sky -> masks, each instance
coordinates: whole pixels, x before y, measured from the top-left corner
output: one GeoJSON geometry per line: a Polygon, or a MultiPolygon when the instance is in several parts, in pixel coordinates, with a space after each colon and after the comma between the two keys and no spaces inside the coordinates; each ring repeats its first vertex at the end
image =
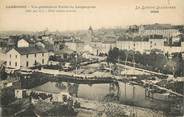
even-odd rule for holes
{"type": "MultiPolygon", "coordinates": [[[[0,0],[0,31],[6,31],[11,30],[18,31],[39,31],[43,30],[47,28],[52,31],[62,31],[87,29],[91,25],[94,29],[103,27],[106,28],[119,26],[123,27],[134,24],[140,25],[141,24],[165,23],[178,24],[184,24],[184,0],[0,0]],[[26,12],[24,11],[29,9],[33,10],[30,6],[59,6],[57,5],[63,6],[61,5],[74,6],[95,6],[95,8],[87,9],[77,9],[76,12],[62,12],[52,13],[44,12],[40,13],[26,12]],[[176,9],[164,9],[159,11],[159,13],[150,13],[150,9],[144,10],[135,10],[136,6],[176,6],[176,9]],[[26,5],[28,8],[5,8],[12,5],[26,5]]],[[[38,10],[36,7],[34,10],[38,10]]],[[[46,10],[48,9],[43,9],[46,10]]]]}

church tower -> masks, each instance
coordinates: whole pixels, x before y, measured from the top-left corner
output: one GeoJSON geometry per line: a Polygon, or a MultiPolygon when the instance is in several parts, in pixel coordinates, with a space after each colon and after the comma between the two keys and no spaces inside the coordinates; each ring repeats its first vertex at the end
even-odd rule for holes
{"type": "Polygon", "coordinates": [[[88,34],[91,42],[95,41],[94,40],[94,35],[93,28],[90,26],[88,30],[88,34]]]}

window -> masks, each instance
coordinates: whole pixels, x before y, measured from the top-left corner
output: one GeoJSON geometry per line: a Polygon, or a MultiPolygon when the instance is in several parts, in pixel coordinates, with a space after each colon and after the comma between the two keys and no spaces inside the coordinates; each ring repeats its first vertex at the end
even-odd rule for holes
{"type": "Polygon", "coordinates": [[[44,64],[44,59],[42,59],[42,64],[44,64]]]}
{"type": "Polygon", "coordinates": [[[156,46],[156,42],[154,45],[156,46]]]}
{"type": "Polygon", "coordinates": [[[15,58],[17,58],[17,55],[15,55],[15,58]]]}
{"type": "Polygon", "coordinates": [[[27,68],[29,65],[28,60],[26,63],[27,68]]]}
{"type": "Polygon", "coordinates": [[[11,65],[11,60],[9,63],[10,67],[11,65]]]}
{"type": "Polygon", "coordinates": [[[37,61],[35,59],[34,65],[38,64],[37,63],[37,61]]]}
{"type": "Polygon", "coordinates": [[[15,66],[17,66],[17,62],[15,62],[15,66]]]}
{"type": "Polygon", "coordinates": [[[42,56],[44,56],[44,53],[42,53],[42,56]]]}
{"type": "Polygon", "coordinates": [[[29,55],[27,53],[26,57],[28,58],[29,55]]]}
{"type": "Polygon", "coordinates": [[[11,55],[10,53],[10,57],[11,59],[11,55]]]}
{"type": "Polygon", "coordinates": [[[35,52],[35,58],[37,56],[35,52]]]}

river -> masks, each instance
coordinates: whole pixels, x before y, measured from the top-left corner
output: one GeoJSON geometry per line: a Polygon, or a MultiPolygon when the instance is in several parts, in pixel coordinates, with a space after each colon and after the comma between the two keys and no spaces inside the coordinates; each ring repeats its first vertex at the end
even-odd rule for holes
{"type": "MultiPolygon", "coordinates": [[[[91,100],[104,101],[108,101],[112,102],[113,101],[117,103],[130,105],[134,105],[140,107],[144,107],[159,110],[168,110],[169,104],[167,101],[161,100],[157,100],[145,97],[145,89],[142,87],[137,85],[133,85],[135,86],[126,83],[120,82],[113,84],[115,83],[93,84],[79,84],[62,82],[58,83],[59,82],[48,82],[34,89],[45,91],[58,92],[62,91],[66,91],[70,93],[72,95],[77,97],[91,100]]],[[[156,94],[154,97],[158,97],[156,94]]]]}
{"type": "MultiPolygon", "coordinates": [[[[126,84],[121,82],[121,84],[119,81],[119,92],[115,90],[113,93],[111,93],[110,88],[109,90],[110,85],[109,87],[110,84],[93,84],[92,86],[85,84],[80,84],[79,86],[78,93],[78,97],[84,98],[86,99],[95,100],[104,101],[104,99],[108,98],[108,96],[109,94],[113,94],[113,96],[110,95],[109,98],[119,96],[119,100],[117,101],[116,102],[124,104],[133,105],[135,105],[141,107],[151,108],[155,109],[168,110],[169,103],[166,101],[162,100],[157,100],[145,97],[145,90],[143,87],[136,85],[133,86],[133,85],[126,84]]],[[[155,98],[159,98],[162,96],[156,95],[155,94],[155,98]]],[[[162,98],[164,99],[163,96],[162,98]]],[[[110,101],[112,101],[111,99],[110,101]]]]}

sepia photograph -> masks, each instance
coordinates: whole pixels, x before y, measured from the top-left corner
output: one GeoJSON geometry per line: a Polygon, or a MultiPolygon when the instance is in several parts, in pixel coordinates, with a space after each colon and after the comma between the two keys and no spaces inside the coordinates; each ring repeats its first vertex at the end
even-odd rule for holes
{"type": "Polygon", "coordinates": [[[184,0],[82,0],[0,0],[0,117],[184,117],[184,0]]]}

